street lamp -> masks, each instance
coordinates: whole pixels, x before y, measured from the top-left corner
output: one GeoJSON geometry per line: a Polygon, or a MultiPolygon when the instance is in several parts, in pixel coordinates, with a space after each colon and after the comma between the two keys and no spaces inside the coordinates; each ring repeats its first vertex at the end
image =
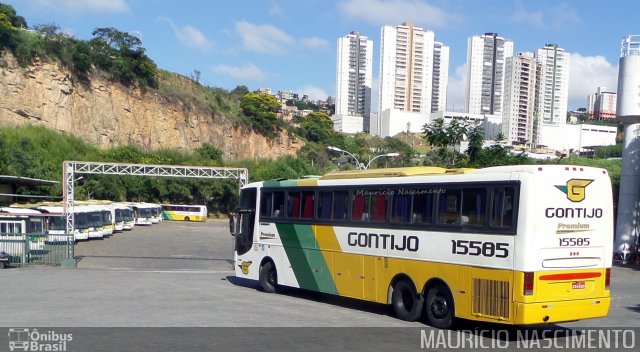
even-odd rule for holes
{"type": "Polygon", "coordinates": [[[371,162],[378,158],[383,157],[397,157],[401,154],[397,153],[388,153],[386,154],[378,155],[371,159],[370,159],[365,168],[366,169],[368,169],[371,164],[371,162]]]}
{"type": "Polygon", "coordinates": [[[349,155],[355,160],[356,168],[358,170],[366,169],[366,167],[364,164],[360,163],[356,156],[353,154],[347,151],[334,146],[329,146],[326,148],[330,151],[336,152],[345,153],[349,155]]]}
{"type": "Polygon", "coordinates": [[[360,170],[364,170],[368,169],[371,164],[372,161],[378,158],[383,157],[397,157],[401,154],[397,153],[390,153],[378,155],[371,159],[369,161],[366,165],[358,160],[356,156],[351,153],[347,151],[334,146],[329,146],[326,148],[330,151],[336,152],[345,153],[351,156],[355,161],[356,165],[356,169],[360,170]]]}

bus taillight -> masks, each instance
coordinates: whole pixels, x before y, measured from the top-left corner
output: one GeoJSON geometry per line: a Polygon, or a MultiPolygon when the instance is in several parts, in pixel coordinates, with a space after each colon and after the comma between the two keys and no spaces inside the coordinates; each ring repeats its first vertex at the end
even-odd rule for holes
{"type": "Polygon", "coordinates": [[[605,289],[609,290],[610,288],[611,269],[612,268],[606,268],[605,277],[605,289]]]}
{"type": "Polygon", "coordinates": [[[525,272],[524,274],[523,295],[528,296],[533,295],[534,283],[534,273],[532,272],[525,272]]]}

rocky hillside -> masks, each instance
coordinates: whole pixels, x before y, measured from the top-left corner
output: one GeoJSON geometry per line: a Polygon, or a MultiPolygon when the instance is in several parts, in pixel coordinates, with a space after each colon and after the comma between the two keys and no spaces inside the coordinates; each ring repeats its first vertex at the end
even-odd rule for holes
{"type": "MultiPolygon", "coordinates": [[[[243,127],[238,127],[237,121],[218,113],[213,113],[204,109],[186,109],[182,102],[166,98],[154,90],[143,91],[130,89],[120,84],[112,82],[98,75],[92,75],[88,82],[80,83],[72,79],[69,72],[55,63],[38,61],[26,68],[20,67],[13,55],[4,53],[0,58],[0,125],[38,124],[56,130],[72,134],[101,147],[135,144],[152,149],[164,148],[193,149],[205,143],[211,144],[223,151],[225,160],[257,157],[272,158],[285,155],[294,155],[303,143],[285,133],[272,141],[243,127]]],[[[176,79],[182,79],[191,84],[190,80],[176,75],[176,79]]]]}

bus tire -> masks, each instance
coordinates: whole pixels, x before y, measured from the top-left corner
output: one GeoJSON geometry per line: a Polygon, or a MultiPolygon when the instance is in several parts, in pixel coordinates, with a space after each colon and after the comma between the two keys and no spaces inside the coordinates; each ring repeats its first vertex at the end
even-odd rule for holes
{"type": "Polygon", "coordinates": [[[189,222],[190,220],[190,219],[187,215],[184,219],[184,221],[185,221],[189,222]]]}
{"type": "Polygon", "coordinates": [[[424,300],[423,296],[416,292],[414,285],[410,281],[403,279],[396,283],[393,290],[391,302],[396,315],[399,319],[407,321],[417,321],[421,316],[424,300]]]}
{"type": "Polygon", "coordinates": [[[274,293],[278,292],[277,275],[276,268],[272,261],[267,261],[261,266],[259,274],[259,281],[262,288],[265,292],[270,293],[274,293]]]}
{"type": "Polygon", "coordinates": [[[451,327],[454,323],[455,311],[453,297],[448,287],[442,283],[437,283],[429,289],[426,298],[426,313],[429,324],[435,328],[446,329],[451,327]]]}

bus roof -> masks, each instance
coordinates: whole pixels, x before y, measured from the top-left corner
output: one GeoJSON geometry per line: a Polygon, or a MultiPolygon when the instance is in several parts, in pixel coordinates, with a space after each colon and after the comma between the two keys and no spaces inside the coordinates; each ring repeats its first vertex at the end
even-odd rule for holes
{"type": "MultiPolygon", "coordinates": [[[[437,167],[414,167],[362,170],[337,171],[329,173],[317,179],[284,179],[270,180],[258,182],[264,187],[286,187],[317,186],[318,182],[327,181],[333,181],[360,182],[355,180],[370,178],[372,183],[379,183],[373,180],[380,180],[384,178],[408,178],[432,177],[440,179],[448,176],[455,177],[468,175],[470,176],[474,175],[483,179],[490,174],[503,174],[501,175],[520,173],[536,174],[545,173],[564,173],[569,172],[600,173],[607,174],[607,170],[602,168],[574,165],[542,164],[538,165],[519,165],[497,166],[477,169],[469,168],[458,168],[448,169],[437,167]]],[[[428,182],[425,178],[420,182],[428,182]]],[[[451,177],[450,181],[454,181],[451,177]]]]}
{"type": "Polygon", "coordinates": [[[0,215],[6,214],[15,215],[27,216],[42,215],[42,213],[36,210],[27,208],[19,208],[3,207],[1,208],[0,209],[0,215]]]}
{"type": "Polygon", "coordinates": [[[406,176],[429,175],[442,174],[447,173],[447,169],[439,167],[405,167],[401,168],[391,168],[379,169],[357,170],[335,171],[320,177],[321,180],[340,179],[365,178],[397,177],[406,176]]]}

